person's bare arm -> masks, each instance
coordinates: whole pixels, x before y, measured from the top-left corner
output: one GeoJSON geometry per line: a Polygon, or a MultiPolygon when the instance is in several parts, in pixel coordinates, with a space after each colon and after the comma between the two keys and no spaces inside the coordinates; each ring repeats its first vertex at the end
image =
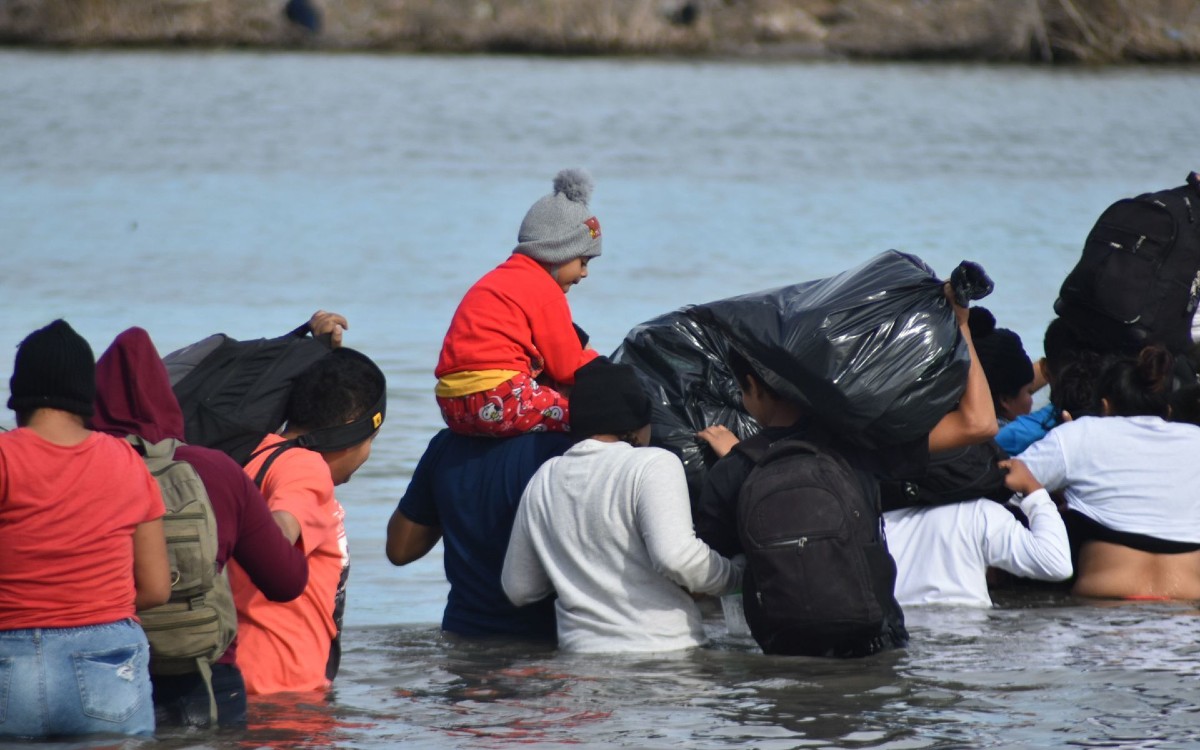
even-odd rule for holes
{"type": "Polygon", "coordinates": [[[134,561],[135,607],[140,610],[158,606],[168,601],[171,591],[171,576],[162,519],[158,518],[137,525],[133,533],[134,561]]]}
{"type": "Polygon", "coordinates": [[[968,324],[968,309],[954,303],[953,294],[948,283],[945,287],[946,296],[954,310],[960,333],[968,346],[970,361],[966,387],[956,409],[946,414],[935,426],[929,436],[929,449],[932,453],[979,443],[988,440],[998,432],[998,423],[988,383],[974,347],[968,324]]]}
{"type": "Polygon", "coordinates": [[[1049,384],[1049,379],[1046,373],[1047,364],[1044,356],[1033,363],[1034,378],[1030,387],[1030,392],[1035,393],[1049,384]]]}
{"type": "Polygon", "coordinates": [[[272,516],[285,536],[291,544],[295,544],[299,538],[301,533],[301,528],[299,522],[294,515],[286,511],[273,511],[272,516]]]}
{"type": "Polygon", "coordinates": [[[423,525],[413,522],[397,508],[389,520],[387,529],[386,548],[387,557],[393,565],[402,566],[418,560],[430,552],[443,535],[440,527],[423,525]]]}

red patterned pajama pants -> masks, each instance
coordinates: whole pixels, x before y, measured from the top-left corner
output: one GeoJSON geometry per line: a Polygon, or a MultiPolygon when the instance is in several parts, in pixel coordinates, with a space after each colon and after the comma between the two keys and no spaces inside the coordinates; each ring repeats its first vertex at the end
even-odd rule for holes
{"type": "Polygon", "coordinates": [[[492,389],[459,397],[448,398],[438,397],[437,401],[446,424],[456,434],[495,437],[509,437],[531,432],[548,431],[569,432],[568,399],[553,389],[541,386],[528,375],[522,373],[492,389]]]}

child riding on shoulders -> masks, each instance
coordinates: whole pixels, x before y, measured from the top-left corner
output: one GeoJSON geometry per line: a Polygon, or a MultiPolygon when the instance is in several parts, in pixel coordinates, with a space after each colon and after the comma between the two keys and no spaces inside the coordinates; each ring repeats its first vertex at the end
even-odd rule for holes
{"type": "Polygon", "coordinates": [[[568,397],[561,391],[573,385],[575,371],[598,355],[586,346],[573,322],[566,297],[568,290],[588,275],[588,261],[601,254],[601,226],[588,207],[593,182],[583,170],[567,169],[555,175],[553,192],[538,200],[528,211],[520,227],[517,245],[508,259],[477,281],[466,293],[449,324],[435,373],[438,378],[435,394],[447,427],[458,434],[506,437],[532,431],[569,431],[568,397]]]}

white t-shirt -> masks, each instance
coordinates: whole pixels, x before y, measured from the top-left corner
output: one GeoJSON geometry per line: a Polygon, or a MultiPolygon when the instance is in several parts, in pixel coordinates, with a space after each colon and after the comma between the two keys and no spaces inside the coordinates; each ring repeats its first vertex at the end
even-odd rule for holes
{"type": "Polygon", "coordinates": [[[1042,484],[1052,491],[1063,489],[1068,506],[1114,531],[1140,534],[1168,541],[1200,544],[1200,427],[1190,424],[1168,422],[1155,416],[1131,417],[1085,417],[1056,427],[1043,439],[1030,446],[1019,458],[1042,484]]]}
{"type": "Polygon", "coordinates": [[[992,500],[982,499],[932,507],[916,507],[890,511],[884,514],[889,549],[897,565],[896,598],[902,606],[925,604],[949,604],[988,607],[992,605],[986,581],[987,567],[996,567],[1022,577],[1048,581],[1065,580],[1072,572],[1069,542],[1061,516],[1045,489],[1021,499],[1021,508],[1031,523],[1027,529],[1007,510],[992,500]]]}
{"type": "Polygon", "coordinates": [[[688,592],[722,595],[741,586],[741,568],[709,548],[694,535],[684,470],[678,458],[660,448],[635,448],[623,442],[609,443],[588,439],[542,465],[527,484],[516,517],[501,576],[504,592],[519,607],[556,592],[559,648],[577,652],[638,652],[674,650],[702,645],[705,641],[700,612],[688,592]]]}

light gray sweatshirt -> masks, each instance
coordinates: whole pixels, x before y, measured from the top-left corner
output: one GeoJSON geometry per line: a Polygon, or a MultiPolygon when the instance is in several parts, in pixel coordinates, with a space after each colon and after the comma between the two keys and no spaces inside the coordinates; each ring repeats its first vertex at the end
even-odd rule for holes
{"type": "Polygon", "coordinates": [[[588,439],[542,465],[525,488],[510,540],[501,579],[506,596],[520,607],[556,592],[559,648],[576,652],[641,652],[674,650],[702,645],[705,641],[699,610],[688,592],[722,595],[740,588],[742,570],[695,537],[683,466],[673,454],[658,448],[635,448],[623,442],[609,443],[588,439]]]}

